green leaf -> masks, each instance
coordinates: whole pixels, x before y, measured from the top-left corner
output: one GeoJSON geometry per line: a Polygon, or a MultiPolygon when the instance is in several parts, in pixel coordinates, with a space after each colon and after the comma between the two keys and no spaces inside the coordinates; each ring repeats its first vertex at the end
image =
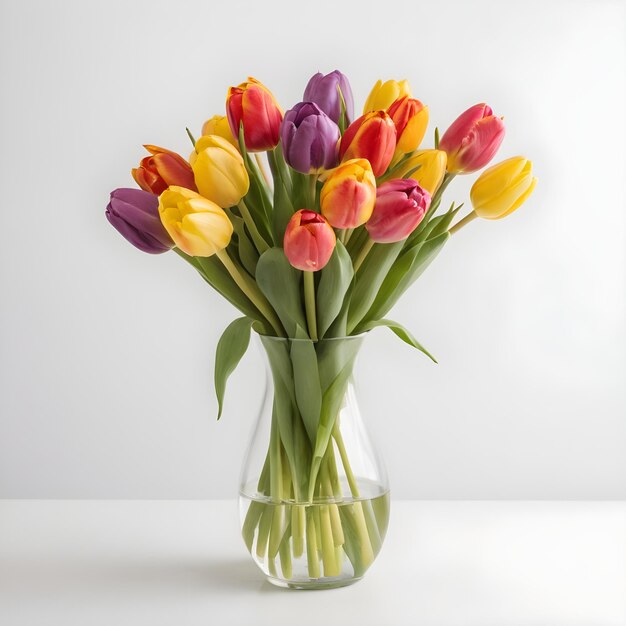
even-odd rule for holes
{"type": "Polygon", "coordinates": [[[407,329],[397,322],[387,319],[382,319],[380,320],[376,320],[363,325],[362,330],[365,332],[370,330],[376,327],[383,326],[388,328],[404,342],[420,351],[430,358],[433,362],[437,363],[436,359],[423,347],[407,329]]]}
{"type": "Polygon", "coordinates": [[[293,369],[295,397],[309,440],[314,443],[319,422],[322,400],[317,355],[314,344],[303,330],[300,334],[307,338],[303,340],[297,340],[291,341],[290,355],[293,369]]]}
{"type": "Polygon", "coordinates": [[[354,358],[352,358],[345,365],[330,385],[323,394],[320,418],[316,436],[310,475],[309,480],[309,499],[312,499],[312,489],[315,485],[316,480],[322,459],[329,443],[333,428],[337,419],[341,406],[347,390],[348,383],[352,374],[354,362],[354,358]]]}
{"type": "Polygon", "coordinates": [[[234,370],[247,350],[249,344],[251,327],[254,321],[248,317],[243,317],[235,320],[225,329],[218,343],[216,351],[215,368],[214,376],[215,386],[218,403],[218,420],[221,416],[223,407],[223,403],[227,380],[234,370]]]}
{"type": "Polygon", "coordinates": [[[370,308],[388,272],[402,249],[404,242],[385,244],[376,244],[365,259],[355,277],[356,282],[352,295],[348,317],[347,329],[350,334],[359,324],[370,308]]]}
{"type": "Polygon", "coordinates": [[[446,231],[439,236],[424,242],[419,241],[410,248],[402,252],[385,277],[375,298],[366,314],[356,328],[357,332],[362,332],[364,324],[382,317],[388,313],[398,300],[423,272],[439,253],[449,238],[449,233],[446,231]]]}
{"type": "Polygon", "coordinates": [[[278,246],[282,246],[286,227],[294,212],[295,212],[292,201],[292,182],[291,177],[283,156],[281,143],[275,149],[267,152],[268,159],[274,183],[272,222],[272,226],[274,230],[275,241],[278,246]]]}
{"type": "Polygon", "coordinates": [[[329,262],[321,271],[321,275],[317,290],[317,318],[319,339],[322,339],[333,322],[340,313],[347,293],[354,275],[353,266],[349,253],[341,242],[337,241],[336,247],[329,262]]]}
{"type": "Polygon", "coordinates": [[[347,109],[345,99],[339,84],[337,84],[337,90],[339,95],[340,101],[340,112],[339,121],[338,125],[340,130],[340,134],[343,135],[345,131],[349,124],[347,113],[347,109]]]}
{"type": "Polygon", "coordinates": [[[302,328],[306,328],[306,322],[302,306],[301,287],[301,272],[291,266],[282,249],[274,247],[267,250],[262,254],[257,264],[256,273],[256,280],[260,289],[273,307],[290,337],[294,337],[298,325],[302,328]]]}
{"type": "Polygon", "coordinates": [[[256,266],[259,257],[258,252],[248,235],[245,229],[245,224],[244,219],[231,213],[229,214],[234,230],[237,236],[238,250],[238,256],[242,264],[246,270],[251,276],[255,276],[256,266]]]}
{"type": "Polygon", "coordinates": [[[424,241],[428,239],[432,239],[442,234],[447,231],[452,221],[462,206],[462,204],[455,208],[453,203],[449,210],[442,215],[432,218],[423,229],[415,240],[416,241],[424,241]]]}
{"type": "Polygon", "coordinates": [[[273,241],[272,234],[270,230],[270,216],[272,212],[272,205],[269,194],[269,190],[256,165],[249,155],[245,145],[243,124],[241,123],[238,137],[240,151],[250,180],[250,187],[248,193],[245,197],[245,201],[259,231],[262,237],[267,241],[273,241]]]}
{"type": "Polygon", "coordinates": [[[330,327],[326,332],[325,336],[326,338],[345,337],[348,335],[347,328],[347,322],[349,309],[351,301],[351,297],[354,289],[355,281],[353,278],[344,297],[344,300],[341,309],[339,313],[330,327]]]}

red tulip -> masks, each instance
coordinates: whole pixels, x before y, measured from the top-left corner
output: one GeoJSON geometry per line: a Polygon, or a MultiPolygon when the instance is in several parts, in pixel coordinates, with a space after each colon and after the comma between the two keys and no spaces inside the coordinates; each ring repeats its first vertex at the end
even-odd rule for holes
{"type": "Polygon", "coordinates": [[[382,184],[378,187],[375,207],[371,217],[365,226],[372,240],[378,243],[391,243],[404,240],[416,228],[423,218],[430,205],[431,197],[414,179],[395,179],[382,184]]]}
{"type": "Polygon", "coordinates": [[[230,128],[235,138],[239,137],[240,126],[243,122],[245,147],[250,152],[268,151],[278,146],[280,126],[283,118],[283,114],[274,97],[266,87],[254,78],[249,77],[248,81],[229,89],[226,103],[227,115],[230,128]]]}
{"type": "Polygon", "coordinates": [[[158,196],[170,186],[178,186],[197,191],[191,166],[185,159],[176,153],[169,150],[152,145],[143,145],[151,155],[142,159],[139,167],[131,170],[133,178],[142,189],[158,196]]]}
{"type": "Polygon", "coordinates": [[[470,173],[480,169],[489,163],[501,145],[505,133],[505,129],[502,119],[493,115],[492,110],[488,105],[481,103],[473,106],[460,115],[452,124],[443,135],[439,144],[439,149],[447,152],[447,168],[449,173],[470,173]]]}
{"type": "Polygon", "coordinates": [[[375,176],[382,176],[389,166],[396,147],[396,128],[390,116],[385,111],[372,111],[355,120],[346,130],[341,140],[340,147],[340,159],[344,161],[361,158],[367,159],[370,163],[375,176]]]}
{"type": "Polygon", "coordinates": [[[328,263],[335,247],[336,241],[335,232],[329,223],[321,214],[305,209],[301,209],[294,214],[287,225],[284,238],[284,251],[291,265],[299,270],[312,272],[320,270],[328,263]]]}

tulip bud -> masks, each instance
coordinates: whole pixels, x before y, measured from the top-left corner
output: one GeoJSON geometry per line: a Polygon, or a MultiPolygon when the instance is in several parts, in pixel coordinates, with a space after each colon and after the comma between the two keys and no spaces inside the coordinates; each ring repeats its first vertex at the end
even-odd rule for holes
{"type": "Polygon", "coordinates": [[[240,126],[243,123],[245,145],[247,150],[251,152],[267,151],[276,147],[279,141],[279,133],[283,114],[274,97],[266,87],[254,78],[249,77],[248,81],[241,84],[237,87],[229,87],[226,104],[228,120],[232,134],[238,138],[240,126]]]}
{"type": "Polygon", "coordinates": [[[191,256],[206,257],[211,256],[228,246],[233,232],[233,226],[225,212],[217,204],[186,188],[174,186],[164,191],[159,198],[158,210],[163,225],[175,243],[182,251],[191,256]]]}
{"type": "Polygon", "coordinates": [[[428,149],[419,151],[404,161],[397,171],[397,176],[403,178],[411,172],[409,177],[415,181],[433,197],[443,180],[446,171],[447,155],[443,150],[428,149]]]}
{"type": "Polygon", "coordinates": [[[281,128],[281,138],[282,148],[285,160],[290,166],[301,173],[308,174],[335,167],[338,161],[338,144],[340,137],[340,131],[336,123],[325,114],[319,106],[311,102],[303,102],[297,104],[286,113],[281,128]]]}
{"type": "Polygon", "coordinates": [[[238,139],[233,134],[226,116],[215,115],[205,122],[202,128],[202,135],[216,135],[225,139],[230,143],[239,151],[239,146],[238,139]]]}
{"type": "Polygon", "coordinates": [[[236,205],[247,193],[249,188],[249,178],[241,154],[225,139],[216,135],[207,135],[198,139],[195,146],[195,151],[191,155],[190,160],[199,193],[219,206],[225,208],[236,205]]]}
{"type": "Polygon", "coordinates": [[[529,196],[535,187],[537,180],[532,174],[532,162],[524,157],[518,156],[501,162],[485,170],[474,183],[470,192],[470,196],[474,211],[478,216],[487,219],[499,219],[507,216],[517,209],[529,196]]]}
{"type": "Polygon", "coordinates": [[[303,100],[309,102],[313,102],[319,106],[335,123],[339,124],[341,113],[341,99],[339,93],[340,89],[345,103],[347,123],[349,124],[354,116],[354,104],[352,91],[348,80],[346,76],[337,70],[325,75],[318,73],[312,76],[307,85],[304,92],[303,100]]]}
{"type": "Polygon", "coordinates": [[[449,173],[470,173],[482,168],[491,160],[501,145],[505,133],[505,129],[502,119],[492,115],[492,110],[487,104],[477,104],[467,110],[456,119],[443,135],[439,144],[439,148],[447,153],[447,165],[449,173]]]}
{"type": "Polygon", "coordinates": [[[380,185],[377,190],[376,203],[371,217],[365,226],[372,240],[378,243],[391,243],[404,240],[417,226],[423,218],[430,205],[431,195],[411,179],[394,179],[380,185]]]}
{"type": "Polygon", "coordinates": [[[396,131],[393,121],[385,111],[375,111],[366,114],[354,121],[346,130],[341,140],[340,147],[340,159],[344,161],[363,158],[369,161],[375,176],[382,176],[387,169],[394,154],[396,143],[396,131]]]}
{"type": "Polygon", "coordinates": [[[166,149],[151,145],[144,145],[151,155],[142,159],[139,167],[131,170],[133,178],[143,190],[159,195],[170,185],[175,185],[196,190],[193,173],[189,164],[183,157],[166,149]]]}
{"type": "Polygon", "coordinates": [[[384,110],[388,108],[394,101],[403,96],[411,97],[411,90],[407,80],[398,81],[390,80],[383,83],[381,80],[378,80],[372,89],[365,103],[363,111],[364,114],[371,111],[384,110]]]}
{"type": "Polygon", "coordinates": [[[144,252],[155,254],[166,252],[172,248],[174,244],[164,227],[159,217],[157,197],[151,193],[139,189],[125,188],[119,188],[110,193],[110,200],[105,212],[107,219],[116,230],[133,245],[144,252]]]}
{"type": "Polygon", "coordinates": [[[387,112],[391,118],[396,128],[396,148],[394,156],[394,162],[398,160],[405,154],[413,152],[417,149],[424,137],[428,125],[429,115],[428,107],[424,105],[418,100],[403,96],[395,101],[389,108],[387,112]]]}
{"type": "Polygon", "coordinates": [[[284,237],[284,251],[291,265],[299,270],[311,272],[321,270],[329,261],[336,244],[336,237],[333,229],[326,219],[318,213],[306,209],[302,209],[293,214],[287,226],[284,237]]]}
{"type": "Polygon", "coordinates": [[[376,181],[370,163],[364,159],[354,159],[343,163],[331,172],[324,183],[320,193],[320,202],[321,212],[333,227],[342,229],[355,228],[368,220],[372,213],[376,197],[376,181]]]}

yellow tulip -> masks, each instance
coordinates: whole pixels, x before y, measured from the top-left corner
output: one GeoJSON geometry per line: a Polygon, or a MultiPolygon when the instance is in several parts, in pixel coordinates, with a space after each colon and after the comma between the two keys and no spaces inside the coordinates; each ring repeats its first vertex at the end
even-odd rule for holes
{"type": "Polygon", "coordinates": [[[417,181],[419,185],[433,196],[441,184],[443,180],[446,170],[447,156],[444,151],[434,149],[420,150],[404,161],[395,176],[402,179],[410,172],[414,170],[409,177],[417,181]]]}
{"type": "Polygon", "coordinates": [[[230,128],[228,120],[226,116],[215,115],[205,122],[202,128],[202,135],[216,135],[225,139],[234,146],[238,151],[239,147],[238,140],[234,137],[230,128]]]}
{"type": "Polygon", "coordinates": [[[193,171],[196,184],[200,194],[223,208],[234,206],[247,194],[249,187],[249,178],[241,154],[225,139],[216,135],[207,135],[198,139],[195,146],[195,150],[190,157],[190,161],[193,171]]]}
{"type": "Polygon", "coordinates": [[[219,252],[228,246],[233,232],[233,226],[225,212],[218,205],[197,193],[183,187],[171,186],[160,195],[158,209],[162,224],[178,248],[188,255],[202,257],[208,257],[219,252]]]}
{"type": "Polygon", "coordinates": [[[372,89],[365,103],[363,111],[364,114],[371,111],[386,110],[394,101],[403,96],[407,96],[411,97],[411,90],[407,80],[398,81],[392,80],[388,80],[384,83],[379,79],[372,89]]]}
{"type": "Polygon", "coordinates": [[[532,174],[532,162],[524,157],[518,156],[501,162],[485,170],[474,183],[470,192],[471,201],[476,215],[485,219],[499,219],[507,216],[517,209],[531,194],[538,180],[532,174]]]}

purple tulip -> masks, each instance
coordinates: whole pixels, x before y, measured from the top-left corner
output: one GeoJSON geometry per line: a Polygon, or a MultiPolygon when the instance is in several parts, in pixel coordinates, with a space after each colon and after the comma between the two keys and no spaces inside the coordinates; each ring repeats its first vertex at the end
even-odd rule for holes
{"type": "Polygon", "coordinates": [[[354,115],[354,104],[352,91],[350,85],[346,76],[337,70],[325,75],[318,73],[311,77],[305,89],[304,93],[303,100],[316,103],[334,122],[339,123],[341,112],[341,103],[338,91],[339,86],[345,102],[346,109],[347,125],[349,125],[353,119],[354,115]]]}
{"type": "Polygon", "coordinates": [[[107,219],[116,230],[133,245],[142,251],[152,254],[167,252],[175,245],[169,236],[161,222],[158,210],[158,197],[141,189],[125,188],[120,188],[111,192],[110,200],[105,212],[107,219]]]}
{"type": "Polygon", "coordinates": [[[286,161],[293,169],[306,174],[324,169],[334,168],[338,162],[338,144],[340,137],[339,126],[321,110],[319,106],[311,102],[303,102],[297,104],[285,114],[281,127],[281,140],[284,157],[286,161]]]}

